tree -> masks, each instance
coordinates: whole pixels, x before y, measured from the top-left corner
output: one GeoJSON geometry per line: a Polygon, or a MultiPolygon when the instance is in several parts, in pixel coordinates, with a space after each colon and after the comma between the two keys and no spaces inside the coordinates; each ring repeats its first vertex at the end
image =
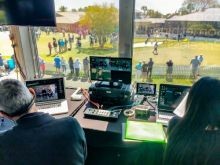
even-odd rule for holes
{"type": "Polygon", "coordinates": [[[77,10],[80,12],[85,12],[86,11],[88,7],[81,8],[81,7],[77,10]]]}
{"type": "Polygon", "coordinates": [[[77,9],[73,9],[75,8],[71,9],[72,12],[77,12],[77,9]]]}
{"type": "Polygon", "coordinates": [[[218,6],[218,1],[216,0],[185,0],[182,5],[183,8],[188,8],[189,12],[191,9],[191,13],[193,10],[198,11],[202,11],[208,8],[214,7],[218,6]]]}
{"type": "Polygon", "coordinates": [[[67,11],[67,7],[63,6],[62,5],[59,9],[60,12],[66,12],[67,11]]]}
{"type": "Polygon", "coordinates": [[[185,5],[180,8],[178,12],[180,15],[184,15],[189,14],[193,12],[194,12],[195,9],[193,4],[191,3],[189,3],[185,5]]]}
{"type": "Polygon", "coordinates": [[[190,22],[188,23],[187,24],[187,29],[194,31],[202,31],[200,30],[209,31],[214,31],[215,29],[213,25],[211,24],[213,23],[199,22],[190,22]]]}
{"type": "Polygon", "coordinates": [[[144,18],[145,16],[146,18],[147,6],[143,6],[142,5],[141,10],[143,10],[144,14],[144,18]]]}
{"type": "Polygon", "coordinates": [[[84,15],[82,16],[80,20],[80,24],[81,26],[85,26],[89,28],[90,32],[96,36],[98,40],[100,48],[103,48],[106,42],[107,37],[114,32],[117,27],[118,23],[118,9],[112,5],[102,4],[104,5],[96,5],[87,7],[87,8],[84,15]]]}
{"type": "Polygon", "coordinates": [[[147,15],[151,18],[162,18],[165,16],[163,14],[159,12],[152,9],[149,9],[147,13],[147,15]]]}

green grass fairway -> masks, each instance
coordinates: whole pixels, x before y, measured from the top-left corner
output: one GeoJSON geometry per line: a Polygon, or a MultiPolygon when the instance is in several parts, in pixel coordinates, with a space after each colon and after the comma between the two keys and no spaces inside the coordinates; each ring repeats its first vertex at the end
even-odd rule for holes
{"type": "MultiPolygon", "coordinates": [[[[153,58],[155,64],[165,64],[167,60],[172,59],[175,65],[189,65],[190,61],[196,55],[202,54],[204,56],[204,60],[202,64],[204,66],[211,65],[220,66],[220,43],[216,42],[201,42],[197,41],[191,42],[186,42],[184,41],[178,42],[174,40],[168,40],[168,41],[159,46],[158,49],[159,55],[153,55],[152,50],[153,52],[153,47],[135,48],[133,52],[133,63],[137,63],[139,61],[148,61],[149,58],[153,58]]],[[[86,40],[82,39],[82,52],[77,54],[78,50],[75,47],[75,42],[72,50],[67,52],[60,55],[67,59],[70,57],[82,59],[89,55],[110,56],[118,56],[118,51],[112,48],[112,45],[106,44],[105,49],[100,49],[97,44],[93,49],[89,45],[89,40],[87,36],[86,40]]],[[[49,51],[47,46],[48,42],[52,42],[52,38],[54,37],[58,39],[62,38],[62,34],[58,34],[52,35],[52,34],[48,36],[43,33],[37,43],[40,56],[44,58],[46,62],[53,62],[54,55],[48,56],[49,51]]],[[[145,38],[136,38],[133,40],[137,43],[140,42],[144,42],[145,38]]]]}
{"type": "Polygon", "coordinates": [[[134,49],[134,57],[133,59],[136,64],[138,61],[142,61],[144,60],[148,62],[149,58],[153,58],[154,62],[157,64],[162,64],[164,65],[169,59],[173,59],[174,65],[189,65],[191,60],[191,59],[195,57],[195,55],[202,55],[204,56],[204,60],[201,66],[214,65],[220,66],[220,43],[208,42],[183,42],[171,41],[167,43],[161,44],[158,48],[158,55],[157,55],[152,54],[153,48],[149,47],[141,48],[134,49]]]}
{"type": "MultiPolygon", "coordinates": [[[[75,59],[77,58],[81,60],[86,57],[93,55],[104,56],[117,56],[118,53],[117,53],[116,49],[113,48],[112,45],[108,44],[107,43],[103,49],[102,49],[98,47],[98,44],[96,45],[92,48],[89,46],[89,41],[88,36],[86,39],[82,39],[82,46],[81,53],[78,53],[78,51],[76,48],[76,40],[74,40],[73,47],[73,49],[64,53],[58,54],[66,59],[70,58],[68,57],[73,57],[73,59],[75,59]]],[[[53,61],[55,54],[54,50],[52,48],[52,54],[51,56],[49,55],[48,42],[52,42],[53,37],[57,39],[61,39],[63,38],[61,33],[54,34],[48,35],[44,35],[46,34],[42,32],[42,34],[40,38],[37,42],[38,50],[39,54],[46,62],[53,63],[53,61]]],[[[79,35],[75,34],[74,34],[75,38],[79,35]]],[[[69,48],[69,43],[68,46],[69,48]]],[[[66,36],[67,38],[67,35],[66,36]]]]}

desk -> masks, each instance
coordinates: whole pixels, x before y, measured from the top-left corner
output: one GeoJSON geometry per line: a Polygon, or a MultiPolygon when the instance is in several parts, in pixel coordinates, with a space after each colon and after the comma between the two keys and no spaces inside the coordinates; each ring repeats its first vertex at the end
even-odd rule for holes
{"type": "MultiPolygon", "coordinates": [[[[87,101],[79,110],[74,116],[78,121],[83,128],[86,136],[88,148],[88,156],[86,164],[91,165],[127,165],[158,164],[162,164],[162,157],[164,149],[164,145],[159,143],[141,142],[126,142],[122,141],[122,123],[125,123],[127,119],[122,113],[116,122],[110,122],[98,120],[84,118],[84,112],[85,108],[91,106],[87,101]]],[[[157,120],[154,116],[151,120],[157,120]]]]}

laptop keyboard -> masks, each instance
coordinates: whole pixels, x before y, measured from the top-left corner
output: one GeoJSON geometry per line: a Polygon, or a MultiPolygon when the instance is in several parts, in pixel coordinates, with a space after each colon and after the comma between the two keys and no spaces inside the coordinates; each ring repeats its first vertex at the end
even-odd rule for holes
{"type": "Polygon", "coordinates": [[[158,117],[156,120],[156,122],[161,123],[166,126],[167,126],[169,121],[174,115],[175,114],[164,112],[159,112],[158,117]]]}
{"type": "Polygon", "coordinates": [[[38,105],[37,107],[41,110],[45,109],[56,108],[61,107],[61,103],[51,103],[53,104],[48,104],[38,105]]]}
{"type": "Polygon", "coordinates": [[[164,112],[159,112],[158,117],[164,119],[170,120],[174,115],[175,114],[164,112]]]}
{"type": "Polygon", "coordinates": [[[63,102],[59,102],[47,104],[42,104],[38,105],[40,104],[37,105],[39,113],[40,112],[48,113],[52,115],[58,114],[67,113],[68,113],[68,110],[67,101],[63,102]]]}

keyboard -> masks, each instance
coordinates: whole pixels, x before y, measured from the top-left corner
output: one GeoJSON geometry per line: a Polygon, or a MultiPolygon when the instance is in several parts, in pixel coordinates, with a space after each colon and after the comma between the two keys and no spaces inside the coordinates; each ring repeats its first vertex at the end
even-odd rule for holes
{"type": "Polygon", "coordinates": [[[61,102],[53,102],[49,104],[47,103],[37,104],[38,112],[42,112],[51,114],[52,115],[59,114],[68,113],[68,108],[67,101],[63,101],[61,102]]]}
{"type": "Polygon", "coordinates": [[[168,126],[168,123],[170,119],[172,119],[173,116],[174,118],[174,114],[165,112],[159,112],[158,117],[156,120],[156,122],[160,123],[166,126],[168,126]]]}
{"type": "Polygon", "coordinates": [[[44,109],[55,108],[61,107],[61,103],[53,103],[51,104],[46,104],[38,105],[38,109],[40,110],[44,109]]]}
{"type": "Polygon", "coordinates": [[[91,108],[87,108],[84,112],[84,117],[89,118],[101,120],[113,121],[117,120],[120,114],[120,112],[116,111],[111,111],[100,109],[91,108]]]}
{"type": "Polygon", "coordinates": [[[158,114],[158,118],[160,118],[170,120],[174,115],[175,114],[164,112],[159,112],[158,114]]]}

